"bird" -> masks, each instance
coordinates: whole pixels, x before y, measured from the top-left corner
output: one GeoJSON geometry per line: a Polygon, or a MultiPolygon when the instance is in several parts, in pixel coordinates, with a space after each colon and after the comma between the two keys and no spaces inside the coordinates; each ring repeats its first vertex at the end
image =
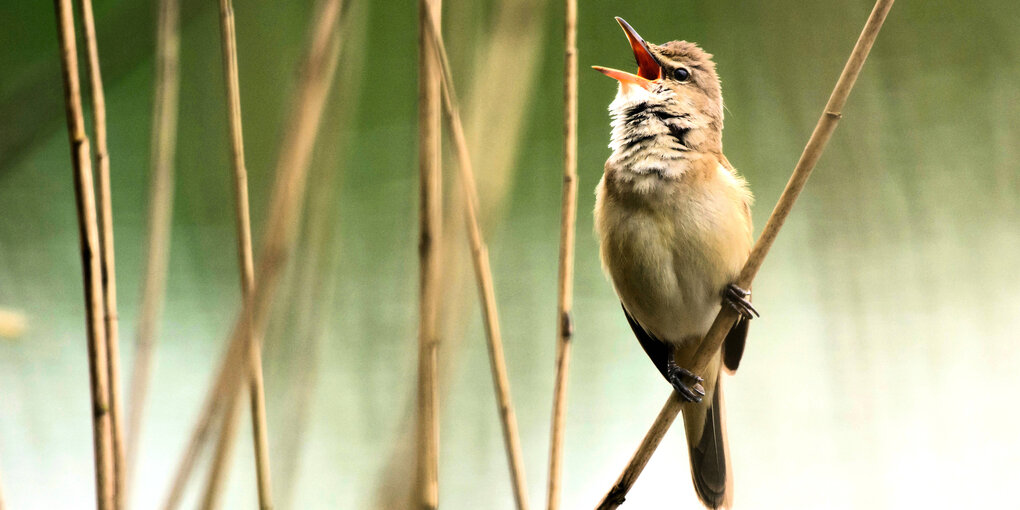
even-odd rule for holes
{"type": "Polygon", "coordinates": [[[707,508],[730,508],[733,500],[733,479],[727,439],[721,371],[735,372],[741,360],[750,320],[759,314],[750,301],[750,291],[734,284],[751,250],[753,239],[751,212],[753,198],[745,179],[736,171],[722,152],[723,104],[720,82],[712,56],[694,43],[680,40],[658,45],[646,42],[625,20],[616,18],[628,39],[639,68],[635,74],[593,65],[597,70],[619,82],[617,94],[609,106],[611,120],[610,153],[596,190],[595,227],[603,269],[621,302],[625,318],[649,358],[686,404],[682,408],[693,483],[698,497],[707,508]],[[693,356],[722,306],[732,306],[740,316],[702,376],[692,373],[693,356]]]}

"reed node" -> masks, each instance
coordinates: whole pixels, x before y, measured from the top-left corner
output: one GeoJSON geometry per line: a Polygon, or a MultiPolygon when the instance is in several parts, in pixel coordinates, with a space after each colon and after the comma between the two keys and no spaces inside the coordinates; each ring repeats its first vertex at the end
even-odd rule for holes
{"type": "Polygon", "coordinates": [[[110,405],[106,342],[101,274],[99,230],[89,149],[89,140],[85,132],[72,7],[69,0],[54,0],[55,5],[69,142],[73,171],[73,182],[76,203],[82,264],[92,417],[97,509],[112,510],[116,509],[115,490],[115,465],[110,405]]]}

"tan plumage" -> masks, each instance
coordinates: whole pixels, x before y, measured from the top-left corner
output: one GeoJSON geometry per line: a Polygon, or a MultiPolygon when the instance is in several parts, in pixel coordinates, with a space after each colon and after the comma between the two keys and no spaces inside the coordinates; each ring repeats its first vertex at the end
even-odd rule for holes
{"type": "Polygon", "coordinates": [[[750,220],[747,210],[749,195],[742,180],[725,167],[721,155],[693,153],[674,164],[679,168],[686,166],[674,180],[654,176],[635,177],[628,166],[607,167],[597,190],[595,215],[603,265],[623,303],[638,322],[657,338],[677,345],[691,339],[698,340],[706,333],[719,308],[724,287],[735,279],[748,255],[752,242],[750,220]]]}
{"type": "MultiPolygon", "coordinates": [[[[724,290],[733,282],[745,262],[753,242],[750,212],[751,195],[745,182],[721,153],[722,102],[718,79],[710,56],[692,43],[675,41],[662,46],[648,45],[639,39],[661,70],[658,77],[648,74],[656,69],[639,55],[641,77],[613,76],[621,80],[620,91],[610,106],[612,117],[611,154],[596,192],[595,223],[603,265],[644,348],[668,380],[668,357],[680,367],[690,367],[691,358],[722,305],[724,290]],[[673,78],[686,75],[676,69],[687,69],[686,80],[673,78]]],[[[695,486],[700,498],[708,507],[729,507],[732,501],[732,478],[725,435],[725,414],[719,378],[723,357],[717,354],[703,378],[704,397],[699,404],[684,406],[684,418],[695,486]]],[[[741,353],[737,352],[725,356],[734,369],[741,353]]],[[[730,336],[746,335],[746,322],[741,329],[730,336]]],[[[632,45],[638,54],[641,48],[632,35],[632,45]]],[[[742,349],[743,336],[732,341],[742,349]]]]}

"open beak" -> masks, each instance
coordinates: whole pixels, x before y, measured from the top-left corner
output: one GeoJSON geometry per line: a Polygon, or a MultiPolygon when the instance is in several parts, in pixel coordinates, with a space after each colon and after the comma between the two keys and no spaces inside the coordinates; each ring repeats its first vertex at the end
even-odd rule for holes
{"type": "Polygon", "coordinates": [[[619,81],[623,84],[639,86],[647,90],[652,87],[652,82],[661,78],[661,67],[650,51],[648,44],[627,22],[620,17],[616,18],[627,36],[639,68],[637,75],[621,71],[593,65],[593,68],[619,81]]]}

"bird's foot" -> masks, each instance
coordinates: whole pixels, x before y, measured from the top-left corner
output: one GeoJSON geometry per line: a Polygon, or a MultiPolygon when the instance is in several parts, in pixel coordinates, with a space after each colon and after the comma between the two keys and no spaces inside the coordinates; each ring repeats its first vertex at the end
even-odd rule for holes
{"type": "Polygon", "coordinates": [[[705,394],[704,386],[702,386],[703,378],[686,369],[682,368],[671,362],[667,372],[670,383],[684,401],[700,403],[705,394]]]}
{"type": "Polygon", "coordinates": [[[759,312],[755,309],[749,300],[751,292],[731,283],[726,288],[723,294],[723,299],[744,318],[749,320],[760,316],[759,312]]]}

